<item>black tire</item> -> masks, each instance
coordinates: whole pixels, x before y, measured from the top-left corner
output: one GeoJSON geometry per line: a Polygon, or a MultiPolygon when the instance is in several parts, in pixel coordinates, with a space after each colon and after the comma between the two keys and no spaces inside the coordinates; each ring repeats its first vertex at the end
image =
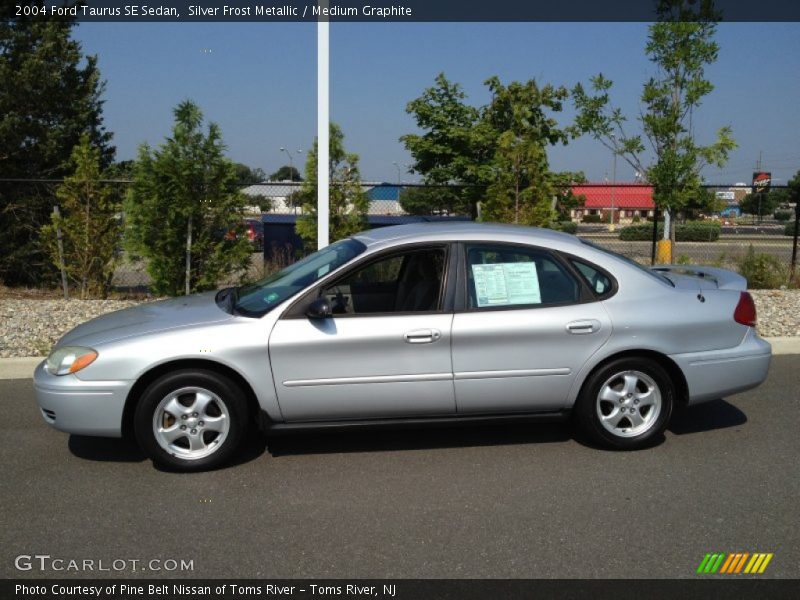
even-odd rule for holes
{"type": "Polygon", "coordinates": [[[594,442],[607,448],[633,450],[650,446],[661,437],[669,422],[675,403],[675,388],[668,374],[661,365],[652,359],[640,357],[629,357],[615,360],[599,368],[588,377],[575,404],[575,416],[582,431],[594,442]],[[649,398],[656,398],[654,394],[646,395],[652,384],[658,393],[658,411],[654,405],[645,405],[649,398]],[[625,393],[628,381],[638,380],[631,395],[625,393]],[[613,397],[614,401],[600,400],[600,393],[605,390],[604,398],[613,397]]]}
{"type": "Polygon", "coordinates": [[[147,387],[137,404],[134,417],[134,430],[137,441],[142,449],[156,464],[175,471],[190,472],[214,469],[227,464],[240,450],[249,428],[249,413],[244,391],[230,379],[213,371],[186,369],[165,374],[147,387]],[[170,444],[166,439],[167,435],[173,431],[180,437],[170,444]],[[171,404],[171,398],[177,399],[176,409],[166,409],[164,403],[171,404]],[[179,416],[173,412],[180,411],[178,404],[187,412],[179,416]],[[163,434],[156,434],[156,426],[164,428],[163,434]],[[173,427],[174,423],[182,430],[179,434],[173,427]],[[204,454],[203,446],[209,450],[204,454]],[[174,395],[180,389],[183,393],[174,395]]]}

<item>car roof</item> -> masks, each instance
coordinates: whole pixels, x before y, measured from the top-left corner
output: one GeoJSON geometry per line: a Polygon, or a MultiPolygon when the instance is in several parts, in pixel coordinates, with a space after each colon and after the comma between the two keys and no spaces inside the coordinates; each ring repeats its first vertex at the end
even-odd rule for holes
{"type": "Polygon", "coordinates": [[[458,222],[440,223],[418,223],[384,227],[364,231],[353,236],[367,246],[384,245],[390,242],[437,241],[465,241],[469,240],[480,241],[513,242],[565,247],[580,245],[579,239],[572,235],[548,229],[515,225],[490,223],[458,222]]]}

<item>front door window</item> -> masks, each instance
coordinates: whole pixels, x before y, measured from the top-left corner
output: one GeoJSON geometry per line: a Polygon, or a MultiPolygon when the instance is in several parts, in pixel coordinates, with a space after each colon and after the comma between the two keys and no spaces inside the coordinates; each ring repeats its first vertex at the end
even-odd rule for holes
{"type": "Polygon", "coordinates": [[[412,250],[378,259],[324,288],[321,295],[329,299],[335,315],[351,315],[438,312],[441,308],[445,252],[441,247],[412,250]]]}

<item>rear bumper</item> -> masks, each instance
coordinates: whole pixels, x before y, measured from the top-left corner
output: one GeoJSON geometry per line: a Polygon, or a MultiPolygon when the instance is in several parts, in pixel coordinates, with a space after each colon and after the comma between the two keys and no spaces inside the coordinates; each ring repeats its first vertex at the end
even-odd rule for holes
{"type": "Polygon", "coordinates": [[[689,396],[689,405],[716,399],[757,387],[766,379],[772,355],[770,344],[758,336],[754,330],[750,329],[739,346],[726,349],[673,355],[669,356],[681,369],[687,381],[689,396]]]}
{"type": "Polygon", "coordinates": [[[125,402],[133,381],[83,381],[73,375],[57,376],[51,375],[45,371],[43,362],[36,367],[34,374],[34,385],[36,398],[44,421],[58,430],[75,434],[110,437],[122,437],[122,418],[125,402]]]}

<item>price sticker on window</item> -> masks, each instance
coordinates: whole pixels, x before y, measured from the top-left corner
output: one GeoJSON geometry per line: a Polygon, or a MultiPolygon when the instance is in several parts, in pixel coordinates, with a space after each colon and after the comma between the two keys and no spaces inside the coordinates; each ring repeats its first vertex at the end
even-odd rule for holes
{"type": "Polygon", "coordinates": [[[478,307],[529,304],[541,304],[541,298],[538,275],[535,262],[518,262],[514,263],[476,264],[472,267],[476,298],[478,307]]]}

